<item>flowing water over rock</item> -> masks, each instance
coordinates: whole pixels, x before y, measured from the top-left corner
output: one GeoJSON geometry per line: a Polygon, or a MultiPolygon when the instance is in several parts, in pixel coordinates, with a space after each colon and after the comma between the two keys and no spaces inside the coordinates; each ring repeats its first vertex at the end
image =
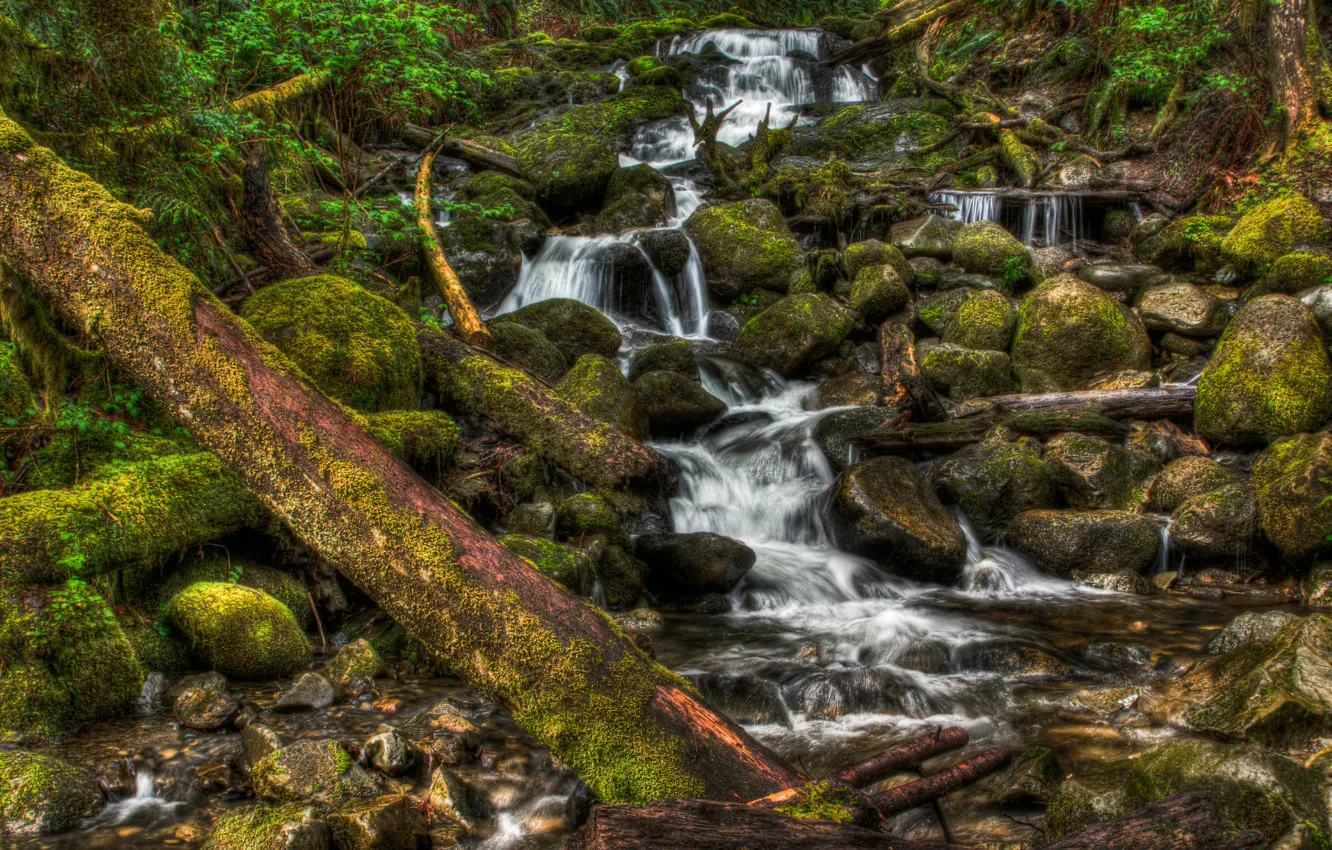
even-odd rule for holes
{"type": "Polygon", "coordinates": [[[1014,232],[1028,246],[1063,246],[1076,250],[1080,240],[1085,241],[1090,237],[1082,196],[1074,192],[1039,192],[1023,193],[1021,197],[1007,197],[1001,190],[945,191],[930,195],[931,203],[952,204],[957,208],[944,214],[961,222],[990,221],[1002,224],[1014,232]]]}

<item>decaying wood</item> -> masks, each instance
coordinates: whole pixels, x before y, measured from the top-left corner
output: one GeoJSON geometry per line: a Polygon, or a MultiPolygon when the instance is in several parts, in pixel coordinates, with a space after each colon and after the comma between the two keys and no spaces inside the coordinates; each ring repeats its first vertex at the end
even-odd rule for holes
{"type": "Polygon", "coordinates": [[[994,748],[983,752],[952,767],[942,770],[927,777],[884,791],[866,796],[863,800],[885,817],[889,817],[935,800],[1006,767],[1012,760],[1012,753],[1004,748],[994,748]]]}
{"type": "Polygon", "coordinates": [[[989,397],[986,401],[1003,411],[1022,412],[1090,411],[1112,419],[1160,419],[1173,416],[1187,416],[1192,414],[1196,387],[1191,386],[1161,388],[1098,390],[1043,394],[1017,394],[989,397]]]}
{"type": "Polygon", "coordinates": [[[936,395],[920,371],[915,355],[915,338],[911,327],[915,320],[915,306],[911,304],[901,311],[887,318],[879,327],[880,364],[884,407],[913,411],[921,420],[934,418],[941,412],[936,395]]]}
{"type": "Polygon", "coordinates": [[[912,2],[900,3],[875,16],[885,23],[885,29],[879,34],[859,41],[825,60],[824,64],[830,67],[864,61],[875,55],[886,52],[909,42],[921,36],[935,20],[962,12],[970,6],[973,0],[912,0],[912,2]]]}
{"type": "Polygon", "coordinates": [[[292,363],[224,305],[141,229],[138,216],[88,176],[70,168],[0,111],[0,255],[70,326],[86,335],[118,370],[190,429],[193,439],[216,455],[300,540],[344,574],[468,683],[494,700],[584,779],[602,800],[642,803],[678,795],[747,801],[799,783],[801,775],[736,725],[703,703],[680,677],[648,659],[603,612],[560,587],[507,549],[364,431],[344,407],[324,397],[292,363]]]}
{"type": "Polygon", "coordinates": [[[513,157],[486,147],[474,141],[445,136],[441,139],[436,133],[428,129],[408,123],[402,128],[401,135],[404,140],[423,150],[433,149],[438,144],[442,153],[458,158],[479,169],[498,171],[519,179],[526,179],[517,160],[513,157]]]}
{"type": "Polygon", "coordinates": [[[243,172],[243,200],[241,206],[241,224],[247,246],[256,259],[285,277],[299,277],[314,273],[315,265],[306,254],[295,245],[283,224],[281,208],[271,190],[268,165],[262,144],[254,143],[249,151],[243,172]]]}
{"type": "Polygon", "coordinates": [[[1079,411],[1059,413],[1058,418],[1046,418],[1037,413],[1006,413],[990,407],[987,414],[938,422],[894,424],[882,428],[860,438],[856,442],[884,452],[924,450],[931,451],[952,451],[980,441],[993,428],[1000,426],[1016,434],[1024,434],[1045,438],[1061,433],[1073,432],[1122,440],[1129,432],[1129,426],[1093,412],[1079,411]]]}
{"type": "Polygon", "coordinates": [[[731,112],[744,102],[740,100],[716,113],[710,98],[705,106],[705,116],[702,122],[697,121],[691,108],[686,110],[688,119],[694,132],[696,146],[699,150],[697,157],[710,172],[716,185],[720,188],[730,187],[741,177],[736,172],[735,164],[718,149],[717,136],[722,125],[731,112]]]}
{"type": "Polygon", "coordinates": [[[431,209],[431,170],[436,156],[436,152],[427,152],[422,157],[415,186],[414,201],[417,228],[422,249],[431,278],[446,304],[454,326],[465,341],[471,345],[488,349],[493,347],[493,340],[456,273],[448,261],[439,242],[431,209]]]}
{"type": "Polygon", "coordinates": [[[1164,798],[1119,818],[1093,825],[1046,845],[1046,850],[1200,850],[1237,850],[1268,845],[1261,833],[1255,831],[1233,834],[1227,819],[1222,817],[1215,799],[1204,791],[1189,791],[1164,798]]]}

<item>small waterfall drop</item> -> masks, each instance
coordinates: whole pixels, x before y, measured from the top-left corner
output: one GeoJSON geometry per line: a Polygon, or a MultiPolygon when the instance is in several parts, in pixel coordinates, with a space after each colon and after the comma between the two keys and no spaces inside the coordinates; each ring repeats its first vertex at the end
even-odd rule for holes
{"type": "Polygon", "coordinates": [[[1076,250],[1079,242],[1088,238],[1081,194],[1060,192],[1034,192],[1015,196],[1002,190],[978,190],[974,191],[944,191],[933,193],[929,199],[931,203],[952,205],[957,209],[940,213],[967,224],[977,221],[992,221],[1006,226],[1028,246],[1060,246],[1076,250]]]}

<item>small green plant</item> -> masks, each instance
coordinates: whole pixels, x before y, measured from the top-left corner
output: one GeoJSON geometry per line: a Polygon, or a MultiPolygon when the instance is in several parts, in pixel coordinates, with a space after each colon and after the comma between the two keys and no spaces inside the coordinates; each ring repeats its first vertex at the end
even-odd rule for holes
{"type": "Polygon", "coordinates": [[[1022,257],[1018,256],[1014,256],[1008,258],[1005,262],[1002,278],[1010,287],[1014,287],[1020,284],[1026,279],[1027,275],[1026,263],[1022,257]]]}

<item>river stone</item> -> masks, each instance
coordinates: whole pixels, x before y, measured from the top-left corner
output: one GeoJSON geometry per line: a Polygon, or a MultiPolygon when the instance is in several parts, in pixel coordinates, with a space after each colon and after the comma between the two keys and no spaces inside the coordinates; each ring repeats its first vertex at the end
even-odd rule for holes
{"type": "Polygon", "coordinates": [[[1136,303],[1144,326],[1149,330],[1170,332],[1193,337],[1206,337],[1222,332],[1229,317],[1229,312],[1224,302],[1215,296],[1188,282],[1178,281],[1149,288],[1139,296],[1136,303]]]}
{"type": "Polygon", "coordinates": [[[594,577],[591,559],[585,551],[557,543],[548,539],[518,534],[509,534],[498,539],[501,544],[532,564],[539,572],[577,594],[587,596],[591,594],[594,577]]]}
{"type": "Polygon", "coordinates": [[[225,582],[200,582],[190,586],[177,595],[168,605],[168,618],[189,643],[195,655],[227,676],[246,679],[287,677],[310,663],[311,653],[309,642],[288,608],[276,599],[259,590],[225,582]]]}
{"type": "Polygon", "coordinates": [[[859,372],[854,372],[824,381],[819,387],[813,402],[814,409],[823,409],[846,406],[871,406],[879,404],[881,399],[882,381],[878,376],[872,376],[859,372]]]}
{"type": "Polygon", "coordinates": [[[201,730],[209,730],[221,728],[235,717],[240,708],[239,701],[227,694],[216,691],[198,688],[184,690],[176,699],[173,706],[173,715],[184,727],[201,730]]]}
{"type": "Polygon", "coordinates": [[[1222,559],[1234,563],[1242,563],[1254,553],[1259,539],[1258,513],[1255,501],[1247,486],[1242,484],[1228,484],[1204,494],[1190,498],[1181,504],[1173,513],[1174,522],[1171,535],[1171,545],[1186,556],[1203,559],[1222,559]]]}
{"type": "Polygon", "coordinates": [[[731,357],[756,368],[767,368],[789,377],[836,351],[838,346],[855,326],[853,314],[823,293],[807,293],[787,296],[746,323],[729,351],[731,357]]]}
{"type": "Polygon", "coordinates": [[[1056,794],[1066,774],[1053,751],[1045,746],[1033,746],[1026,749],[1014,759],[1011,765],[995,775],[990,784],[990,797],[1000,803],[1045,803],[1056,794]]]}
{"type": "Polygon", "coordinates": [[[622,343],[622,336],[616,325],[594,308],[574,299],[556,298],[534,303],[495,318],[492,323],[513,322],[540,331],[565,356],[567,363],[572,364],[585,354],[599,354],[605,357],[614,357],[622,343]]]}
{"type": "Polygon", "coordinates": [[[635,542],[635,554],[647,567],[647,589],[659,599],[672,602],[692,599],[713,593],[728,594],[753,566],[756,559],[755,552],[739,541],[709,532],[697,532],[685,534],[665,533],[640,536],[635,542]]]}
{"type": "MultiPolygon", "coordinates": [[[[902,283],[909,287],[916,283],[914,268],[903,254],[895,246],[883,243],[875,238],[849,244],[843,253],[842,259],[847,279],[854,281],[865,268],[885,264],[893,268],[901,279],[902,283]]],[[[831,285],[836,276],[826,275],[825,283],[831,285]]]]}
{"type": "Polygon", "coordinates": [[[648,230],[639,237],[639,242],[658,271],[669,277],[681,274],[688,264],[691,253],[691,244],[683,230],[673,228],[648,230]]]}
{"type": "Polygon", "coordinates": [[[1141,574],[1151,567],[1156,559],[1160,541],[1160,526],[1151,518],[1126,511],[1108,510],[1079,511],[1071,510],[1030,510],[1017,515],[1009,527],[1008,541],[1015,549],[1035,562],[1043,571],[1067,579],[1076,571],[1095,573],[1129,572],[1141,574]]]}
{"type": "Polygon", "coordinates": [[[1155,588],[1149,580],[1140,575],[1129,573],[1093,573],[1077,571],[1073,573],[1072,578],[1073,583],[1079,586],[1128,594],[1146,596],[1155,593],[1155,588]]]}
{"type": "Polygon", "coordinates": [[[1151,364],[1151,342],[1139,319],[1126,307],[1091,285],[1067,276],[1060,276],[1046,282],[1027,295],[1020,306],[1012,353],[1014,367],[1024,392],[1034,393],[1082,390],[1098,375],[1126,370],[1148,370],[1151,364]]]}
{"type": "Polygon", "coordinates": [[[424,815],[411,798],[401,795],[391,795],[363,801],[354,801],[344,805],[328,815],[327,822],[333,845],[338,850],[415,850],[419,847],[429,846],[429,827],[424,815]]]}
{"type": "Polygon", "coordinates": [[[376,730],[361,746],[362,760],[375,770],[390,776],[400,776],[410,771],[418,761],[419,754],[408,740],[398,730],[386,724],[381,724],[376,730]]]}
{"type": "Polygon", "coordinates": [[[468,296],[476,304],[483,306],[498,303],[511,291],[520,278],[525,250],[534,252],[544,244],[546,229],[549,223],[539,209],[524,201],[515,211],[516,220],[508,221],[468,209],[460,210],[452,214],[449,226],[435,229],[441,248],[468,296]],[[534,220],[529,213],[534,213],[538,218],[534,220]]]}
{"type": "Polygon", "coordinates": [[[319,711],[330,706],[336,697],[337,689],[331,679],[319,673],[308,671],[297,676],[291,687],[279,693],[273,709],[280,712],[319,711]]]}
{"type": "Polygon", "coordinates": [[[957,521],[943,505],[913,464],[901,457],[879,457],[858,463],[844,472],[835,483],[831,509],[833,536],[841,549],[873,559],[889,571],[916,580],[952,584],[960,578],[966,554],[966,541],[957,521]]]}
{"type": "Polygon", "coordinates": [[[1222,655],[1242,645],[1252,642],[1271,642],[1284,627],[1299,618],[1292,613],[1281,611],[1268,611],[1264,612],[1244,612],[1232,619],[1204,648],[1209,655],[1222,655]]]}
{"type": "Polygon", "coordinates": [[[616,363],[599,354],[583,354],[554,387],[554,393],[592,418],[612,425],[629,437],[640,438],[646,433],[644,410],[639,397],[616,363]]]}
{"type": "Polygon", "coordinates": [[[706,335],[716,340],[727,341],[733,341],[738,338],[743,325],[739,318],[731,313],[721,310],[713,310],[708,313],[706,335]]]}
{"type": "Polygon", "coordinates": [[[1143,264],[1095,263],[1080,270],[1077,275],[1079,279],[1107,292],[1123,293],[1131,298],[1135,296],[1144,283],[1163,272],[1159,267],[1143,264]]]}
{"type": "Polygon", "coordinates": [[[1216,735],[1246,739],[1273,748],[1304,748],[1332,729],[1332,620],[1318,614],[1287,623],[1271,640],[1243,643],[1226,653],[1195,666],[1179,683],[1178,690],[1184,706],[1184,718],[1193,728],[1216,735]]]}
{"type": "Polygon", "coordinates": [[[701,381],[700,372],[693,346],[688,340],[676,338],[646,346],[633,357],[629,372],[628,379],[632,382],[650,371],[668,371],[680,374],[695,381],[701,381]]]}
{"type": "Polygon", "coordinates": [[[315,807],[298,804],[276,805],[251,805],[243,809],[221,815],[215,820],[203,850],[327,850],[330,846],[330,834],[321,810],[315,807]]]}
{"type": "Polygon", "coordinates": [[[596,256],[595,265],[604,280],[614,283],[608,294],[610,302],[605,305],[611,314],[646,327],[663,327],[664,316],[656,294],[655,275],[648,257],[634,245],[624,242],[616,242],[600,249],[596,256]]]}
{"type": "Polygon", "coordinates": [[[334,803],[357,797],[372,797],[378,794],[378,786],[374,777],[357,764],[341,744],[332,740],[302,739],[289,744],[264,758],[253,769],[254,790],[257,795],[266,799],[281,801],[308,801],[334,803]]]}
{"type": "Polygon", "coordinates": [[[888,316],[902,309],[911,299],[911,293],[897,271],[887,263],[863,266],[852,281],[848,306],[859,314],[868,322],[876,324],[888,316]]]}
{"type": "Polygon", "coordinates": [[[54,757],[21,751],[0,751],[0,835],[19,836],[48,835],[72,830],[104,808],[105,800],[96,779],[87,771],[54,757]]]}
{"type": "Polygon", "coordinates": [[[388,671],[387,665],[376,649],[366,639],[362,638],[350,642],[339,650],[335,657],[325,666],[324,673],[337,688],[344,689],[353,681],[364,678],[372,679],[385,675],[388,671]]]}
{"type": "Polygon", "coordinates": [[[427,798],[435,815],[453,822],[468,832],[475,830],[478,818],[483,814],[483,805],[476,792],[446,767],[440,766],[432,772],[427,798]]]}
{"type": "Polygon", "coordinates": [[[1268,295],[1249,303],[1234,316],[1199,380],[1195,405],[1195,421],[1201,435],[1214,442],[1232,445],[1264,445],[1280,437],[1321,427],[1332,413],[1332,369],[1321,332],[1308,309],[1297,300],[1283,295],[1268,295]]]}
{"type": "Polygon", "coordinates": [[[988,221],[977,221],[965,225],[958,231],[953,244],[953,261],[968,272],[985,275],[1002,282],[1006,294],[1011,294],[1018,284],[1028,279],[1033,265],[1030,253],[1026,247],[999,224],[988,221]]]}
{"type": "Polygon", "coordinates": [[[1046,445],[1045,459],[1054,473],[1060,490],[1071,507],[1085,509],[1099,508],[1132,509],[1140,505],[1152,480],[1161,470],[1161,464],[1154,456],[1142,451],[1118,445],[1099,437],[1075,433],[1064,433],[1051,438],[1046,445]]]}
{"type": "Polygon", "coordinates": [[[957,506],[973,525],[983,540],[994,540],[1001,536],[1012,518],[1022,511],[1054,507],[1058,501],[1054,473],[1043,458],[1040,441],[1024,436],[1010,443],[1001,432],[992,431],[982,440],[935,462],[931,472],[935,489],[946,504],[957,506]]]}
{"type": "Polygon", "coordinates": [[[438,763],[456,765],[474,761],[481,744],[480,730],[464,716],[461,711],[447,699],[440,699],[415,714],[399,730],[438,763]]]}
{"type": "Polygon", "coordinates": [[[1171,513],[1189,498],[1201,495],[1226,484],[1232,480],[1231,472],[1210,458],[1199,456],[1187,456],[1170,461],[1152,483],[1147,494],[1148,502],[1154,509],[1171,513]]]}
{"type": "Polygon", "coordinates": [[[752,198],[735,203],[706,205],[695,211],[685,223],[684,228],[693,241],[702,261],[709,290],[718,298],[727,301],[753,289],[770,289],[784,293],[791,278],[803,265],[803,253],[788,228],[779,208],[769,200],[752,198]]]}
{"type": "Polygon", "coordinates": [[[953,245],[958,233],[963,228],[960,221],[938,215],[927,215],[897,223],[890,227],[890,242],[909,258],[926,257],[945,262],[950,261],[953,255],[953,245]]]}
{"type": "Polygon", "coordinates": [[[552,384],[558,381],[569,369],[569,364],[563,352],[546,338],[540,331],[512,321],[493,321],[487,326],[494,343],[495,353],[521,366],[529,372],[552,384]]]}
{"type": "Polygon", "coordinates": [[[166,692],[167,701],[174,702],[184,692],[194,688],[225,693],[228,688],[227,678],[222,674],[216,671],[207,672],[187,675],[183,677],[166,692]]]}
{"type": "Polygon", "coordinates": [[[614,172],[607,187],[604,204],[596,220],[597,229],[607,233],[616,233],[633,228],[662,228],[676,213],[674,189],[669,179],[651,165],[639,164],[631,167],[623,167],[614,172]]]}
{"type": "Polygon", "coordinates": [[[252,771],[255,766],[269,755],[282,747],[284,743],[278,733],[269,726],[255,722],[246,725],[241,731],[241,746],[243,762],[247,771],[252,771]]]}
{"type": "Polygon", "coordinates": [[[1327,235],[1322,216],[1313,203],[1301,195],[1290,193],[1261,204],[1246,212],[1224,238],[1221,249],[1223,259],[1249,278],[1257,277],[1302,240],[1320,241],[1327,235]]]}
{"type": "Polygon", "coordinates": [[[626,610],[636,607],[644,591],[647,568],[621,545],[609,543],[594,564],[594,572],[605,598],[605,606],[611,610],[626,610]]]}
{"type": "Polygon", "coordinates": [[[947,343],[942,343],[928,348],[920,358],[919,367],[921,373],[935,390],[945,394],[954,401],[1012,393],[1017,386],[1012,374],[1010,357],[1002,351],[974,350],[947,343]]]}
{"type": "Polygon", "coordinates": [[[649,432],[656,437],[672,437],[690,433],[712,421],[727,410],[725,402],[703,389],[700,383],[676,372],[659,370],[648,372],[637,379],[633,385],[647,419],[649,432]]]}
{"type": "Polygon", "coordinates": [[[1275,441],[1256,458],[1250,480],[1264,533],[1288,558],[1305,559],[1326,548],[1328,535],[1332,535],[1332,435],[1324,431],[1313,434],[1302,434],[1275,441]]]}
{"type": "Polygon", "coordinates": [[[1285,757],[1248,745],[1189,739],[1156,746],[1130,758],[1099,765],[1065,781],[1047,807],[1046,834],[1053,841],[1093,823],[1111,820],[1167,796],[1189,790],[1207,791],[1217,802],[1217,810],[1233,818],[1232,831],[1259,830],[1268,841],[1276,840],[1294,825],[1308,822],[1325,832],[1328,814],[1318,775],[1285,757]]]}

